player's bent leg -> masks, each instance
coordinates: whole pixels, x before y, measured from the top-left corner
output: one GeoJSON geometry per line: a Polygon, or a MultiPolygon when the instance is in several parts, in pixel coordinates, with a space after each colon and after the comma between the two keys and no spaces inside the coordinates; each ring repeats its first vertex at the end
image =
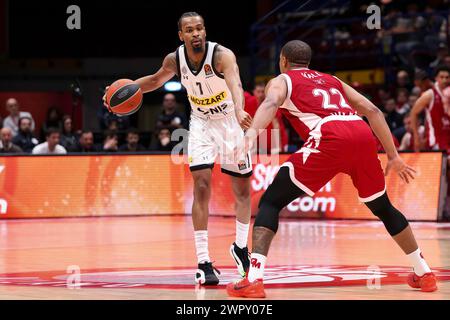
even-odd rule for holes
{"type": "Polygon", "coordinates": [[[192,209],[192,218],[193,222],[196,251],[198,263],[198,268],[195,277],[195,282],[204,285],[216,285],[219,283],[218,274],[219,272],[213,267],[209,257],[208,242],[208,233],[207,228],[209,211],[208,208],[211,191],[211,168],[200,168],[192,170],[191,169],[194,182],[194,197],[192,209]]]}
{"type": "Polygon", "coordinates": [[[421,288],[422,291],[434,291],[437,289],[435,276],[431,271],[423,257],[407,220],[402,213],[395,208],[391,203],[386,192],[383,195],[365,204],[372,212],[376,216],[383,222],[388,232],[408,257],[412,263],[414,272],[408,277],[408,284],[414,288],[421,288]]]}
{"type": "Polygon", "coordinates": [[[248,271],[250,263],[248,249],[247,245],[249,228],[251,215],[250,178],[243,176],[231,176],[231,182],[235,200],[236,224],[236,240],[230,247],[230,253],[236,264],[239,272],[242,277],[245,277],[248,271]]]}
{"type": "MultiPolygon", "coordinates": [[[[367,207],[371,210],[373,214],[381,220],[385,226],[389,234],[394,237],[400,233],[407,228],[409,224],[407,220],[402,213],[397,210],[391,203],[386,193],[377,198],[369,202],[365,203],[367,207]]],[[[411,243],[407,243],[400,245],[405,252],[407,254],[417,249],[417,245],[414,239],[411,243]]]]}
{"type": "Polygon", "coordinates": [[[260,298],[265,298],[265,293],[263,283],[263,276],[266,258],[271,242],[278,228],[279,213],[285,206],[305,192],[300,189],[291,181],[288,167],[281,167],[273,182],[266,191],[262,197],[259,204],[259,210],[254,225],[253,229],[251,263],[247,277],[236,283],[231,283],[227,285],[227,291],[228,295],[237,297],[260,298]]]}

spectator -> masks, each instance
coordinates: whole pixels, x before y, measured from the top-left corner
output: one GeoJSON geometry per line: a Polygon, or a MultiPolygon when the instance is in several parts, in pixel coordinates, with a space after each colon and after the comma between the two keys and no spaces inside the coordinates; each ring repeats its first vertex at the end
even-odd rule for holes
{"type": "Polygon", "coordinates": [[[441,42],[442,43],[439,43],[436,55],[436,59],[430,63],[429,67],[433,69],[445,63],[445,59],[448,55],[449,53],[448,48],[446,44],[441,42]]]}
{"type": "MultiPolygon", "coordinates": [[[[281,152],[286,152],[288,147],[288,137],[284,123],[282,114],[280,109],[278,110],[275,117],[266,129],[266,136],[260,135],[258,138],[258,152],[262,153],[273,154],[277,154],[281,152]],[[272,130],[276,130],[279,136],[279,140],[274,140],[274,145],[272,145],[272,130]]],[[[257,82],[253,90],[253,95],[256,99],[258,108],[265,98],[265,82],[257,82]]],[[[253,118],[256,111],[253,114],[249,113],[253,118]]]]}
{"type": "Polygon", "coordinates": [[[450,67],[450,55],[448,55],[444,58],[443,63],[443,64],[449,67],[450,67]]]}
{"type": "MultiPolygon", "coordinates": [[[[97,117],[100,127],[101,130],[107,130],[111,121],[115,121],[117,125],[117,130],[121,131],[125,131],[129,129],[131,121],[131,116],[118,116],[108,111],[102,103],[98,108],[97,117]]],[[[104,87],[103,87],[101,92],[101,96],[103,96],[105,92],[104,90],[103,92],[104,87]]]]}
{"type": "Polygon", "coordinates": [[[43,141],[47,139],[47,132],[49,128],[57,128],[61,133],[62,129],[62,119],[60,110],[56,107],[52,105],[47,111],[46,119],[42,125],[41,130],[40,136],[40,140],[43,141]]]}
{"type": "Polygon", "coordinates": [[[162,113],[158,116],[156,125],[156,129],[159,130],[163,128],[168,128],[171,132],[176,129],[181,128],[186,128],[186,120],[184,116],[180,113],[176,111],[177,102],[176,101],[175,95],[171,93],[167,93],[163,99],[163,108],[162,113]]]}
{"type": "Polygon", "coordinates": [[[394,99],[388,99],[384,107],[386,121],[388,125],[392,132],[396,129],[401,128],[403,125],[403,116],[396,111],[396,104],[394,99]]]}
{"type": "Polygon", "coordinates": [[[254,88],[253,91],[253,95],[256,99],[257,100],[258,106],[262,103],[265,98],[265,88],[266,84],[263,82],[259,82],[257,83],[256,83],[254,88]]]}
{"type": "Polygon", "coordinates": [[[59,144],[60,140],[60,133],[58,128],[51,128],[51,127],[47,129],[46,136],[46,142],[39,144],[33,148],[32,153],[33,154],[37,155],[52,154],[66,154],[67,152],[65,148],[59,144]]]}
{"type": "Polygon", "coordinates": [[[128,142],[119,148],[119,151],[128,152],[137,152],[143,151],[147,150],[140,144],[139,143],[139,139],[140,139],[138,131],[134,129],[132,129],[128,131],[126,141],[128,142]]]}
{"type": "Polygon", "coordinates": [[[12,142],[21,148],[25,152],[30,153],[33,149],[39,142],[33,135],[32,130],[32,119],[26,115],[25,117],[21,117],[18,121],[18,127],[19,127],[17,135],[13,138],[12,142]]]}
{"type": "Polygon", "coordinates": [[[98,147],[94,145],[94,136],[92,131],[83,131],[80,136],[78,148],[77,147],[76,152],[84,152],[82,153],[89,152],[98,152],[99,148],[98,147]]]}
{"type": "Polygon", "coordinates": [[[408,112],[411,108],[411,107],[408,102],[409,96],[408,90],[404,88],[401,88],[397,90],[397,99],[396,104],[397,102],[396,110],[399,114],[403,115],[408,112]]]}
{"type": "Polygon", "coordinates": [[[389,98],[391,98],[391,95],[388,89],[384,87],[380,87],[377,92],[377,97],[376,104],[379,105],[384,105],[389,98]]]}
{"type": "Polygon", "coordinates": [[[153,143],[151,150],[154,151],[168,152],[172,151],[173,147],[175,146],[175,142],[171,141],[171,133],[169,129],[167,128],[161,128],[158,133],[156,143],[153,143]]]}
{"type": "Polygon", "coordinates": [[[72,120],[71,116],[67,115],[66,114],[63,118],[62,123],[63,125],[62,132],[60,136],[60,144],[69,152],[74,152],[78,150],[76,149],[79,149],[78,141],[78,137],[74,132],[72,125],[72,120]]]}
{"type": "Polygon", "coordinates": [[[18,153],[22,152],[22,149],[18,146],[12,143],[12,132],[10,128],[2,128],[0,131],[0,153],[18,153]]]}
{"type": "Polygon", "coordinates": [[[19,128],[19,119],[26,117],[31,120],[31,131],[34,131],[35,125],[32,115],[28,112],[20,111],[20,107],[18,101],[14,98],[9,98],[6,102],[6,108],[10,115],[6,117],[3,122],[3,127],[10,128],[14,138],[18,134],[19,128]]]}
{"type": "MultiPolygon", "coordinates": [[[[405,115],[404,120],[404,125],[406,132],[401,141],[399,148],[400,151],[414,151],[414,142],[412,129],[411,122],[411,117],[409,113],[405,115]]],[[[425,127],[421,124],[418,130],[420,138],[421,148],[425,148],[426,146],[425,127]]]]}
{"type": "Polygon", "coordinates": [[[411,93],[408,99],[408,105],[409,105],[411,109],[413,107],[416,102],[419,97],[419,95],[415,94],[411,93]]]}
{"type": "Polygon", "coordinates": [[[116,132],[114,131],[107,131],[105,135],[105,139],[103,144],[103,148],[102,151],[107,152],[114,152],[118,151],[118,136],[116,132]]]}
{"type": "Polygon", "coordinates": [[[107,125],[107,130],[113,132],[117,132],[119,129],[119,124],[117,119],[110,119],[107,125]]]}
{"type": "Polygon", "coordinates": [[[396,83],[397,88],[404,88],[408,90],[408,91],[412,89],[412,84],[411,84],[408,72],[404,70],[400,70],[397,74],[396,83]]]}

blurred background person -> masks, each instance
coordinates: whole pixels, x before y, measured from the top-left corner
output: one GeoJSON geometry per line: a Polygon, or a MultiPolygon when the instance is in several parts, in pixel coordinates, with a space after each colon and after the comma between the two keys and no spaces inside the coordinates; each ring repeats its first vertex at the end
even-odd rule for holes
{"type": "Polygon", "coordinates": [[[31,122],[31,131],[34,131],[35,127],[35,123],[32,116],[29,112],[20,111],[20,107],[18,101],[14,98],[9,98],[6,102],[6,109],[9,114],[3,121],[3,127],[10,128],[14,138],[17,134],[19,129],[19,119],[25,117],[29,118],[31,122]]]}
{"type": "Polygon", "coordinates": [[[102,151],[107,152],[117,152],[118,150],[118,136],[116,132],[114,131],[107,131],[105,135],[102,151]]]}
{"type": "Polygon", "coordinates": [[[120,145],[119,151],[126,152],[137,152],[146,151],[145,147],[140,144],[139,142],[140,136],[139,138],[139,133],[136,129],[132,129],[128,131],[126,139],[126,143],[121,146],[120,145]]]}
{"type": "Polygon", "coordinates": [[[46,141],[34,147],[32,151],[32,154],[38,155],[51,154],[66,154],[67,152],[65,148],[59,144],[60,138],[60,132],[58,128],[53,128],[51,127],[47,129],[46,136],[46,141]]]}
{"type": "Polygon", "coordinates": [[[18,146],[13,143],[12,142],[12,132],[10,128],[2,128],[0,131],[0,153],[18,153],[22,152],[22,149],[18,146]]]}
{"type": "MultiPolygon", "coordinates": [[[[406,114],[403,121],[404,121],[404,125],[406,132],[403,137],[400,143],[400,145],[398,149],[400,151],[414,151],[414,144],[413,133],[411,123],[411,118],[410,113],[406,114]]],[[[426,146],[425,127],[422,125],[420,125],[418,130],[419,138],[420,136],[420,141],[421,149],[424,149],[426,146]]]]}
{"type": "Polygon", "coordinates": [[[34,136],[32,131],[32,119],[27,116],[20,118],[18,122],[19,129],[17,135],[13,139],[13,143],[18,146],[25,152],[30,153],[33,149],[39,142],[34,136]]]}
{"type": "Polygon", "coordinates": [[[150,149],[153,151],[168,152],[172,151],[173,147],[175,146],[175,142],[171,141],[171,132],[169,128],[161,128],[158,132],[156,141],[152,143],[152,145],[150,149]]]}
{"type": "Polygon", "coordinates": [[[171,93],[164,94],[163,103],[163,109],[161,113],[157,118],[156,125],[156,129],[159,130],[162,128],[167,128],[172,132],[176,129],[183,128],[187,128],[187,122],[185,116],[176,110],[177,106],[177,103],[175,95],[171,93]]]}
{"type": "MultiPolygon", "coordinates": [[[[279,109],[271,123],[266,129],[266,135],[260,135],[258,139],[258,151],[262,153],[273,154],[277,154],[282,152],[286,152],[288,147],[288,136],[282,113],[280,109],[279,109]],[[272,138],[272,134],[276,135],[272,138]]],[[[257,107],[259,107],[265,98],[265,92],[266,82],[257,82],[253,90],[253,94],[257,101],[257,107]]],[[[253,117],[255,115],[248,113],[253,117]]]]}
{"type": "Polygon", "coordinates": [[[79,147],[79,139],[78,135],[74,132],[72,124],[72,119],[70,115],[65,115],[62,120],[62,132],[60,136],[60,144],[69,152],[76,152],[76,151],[79,147]]]}
{"type": "Polygon", "coordinates": [[[79,152],[83,153],[88,152],[98,152],[99,148],[94,144],[94,136],[92,131],[86,130],[88,131],[83,131],[80,136],[78,146],[75,152],[79,152]]]}
{"type": "Polygon", "coordinates": [[[52,106],[47,110],[46,119],[42,124],[39,137],[41,142],[46,140],[46,135],[49,128],[57,128],[61,133],[63,127],[62,122],[62,116],[60,111],[59,108],[55,107],[56,106],[52,106]]]}

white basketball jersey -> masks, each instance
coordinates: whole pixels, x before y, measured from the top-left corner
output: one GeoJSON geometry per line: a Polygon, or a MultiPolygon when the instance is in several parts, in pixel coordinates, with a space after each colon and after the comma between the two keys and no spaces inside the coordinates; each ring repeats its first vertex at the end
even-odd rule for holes
{"type": "Polygon", "coordinates": [[[187,52],[184,45],[181,45],[176,52],[178,72],[180,76],[182,85],[185,87],[191,107],[192,114],[203,118],[213,119],[222,118],[234,112],[234,107],[231,92],[227,86],[223,75],[215,70],[213,58],[217,43],[211,42],[206,42],[205,50],[205,54],[199,70],[193,70],[194,68],[190,66],[187,56],[187,52]]]}

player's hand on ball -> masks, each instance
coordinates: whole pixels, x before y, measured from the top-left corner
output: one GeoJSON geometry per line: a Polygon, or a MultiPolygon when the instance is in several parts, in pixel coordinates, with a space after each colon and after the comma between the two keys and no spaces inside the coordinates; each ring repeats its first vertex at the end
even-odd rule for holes
{"type": "Polygon", "coordinates": [[[250,127],[252,122],[252,118],[248,113],[243,110],[236,110],[236,116],[239,123],[242,129],[246,130],[250,127]]]}
{"type": "Polygon", "coordinates": [[[109,112],[111,112],[110,109],[110,108],[106,100],[107,99],[106,96],[107,91],[109,87],[108,85],[107,87],[106,87],[104,92],[105,92],[102,98],[103,102],[103,105],[107,108],[109,112]]]}
{"type": "Polygon", "coordinates": [[[410,179],[414,179],[415,178],[416,170],[406,164],[400,156],[398,156],[394,158],[389,160],[386,166],[385,173],[386,177],[392,169],[394,171],[399,175],[401,179],[407,183],[409,183],[410,179]]]}

